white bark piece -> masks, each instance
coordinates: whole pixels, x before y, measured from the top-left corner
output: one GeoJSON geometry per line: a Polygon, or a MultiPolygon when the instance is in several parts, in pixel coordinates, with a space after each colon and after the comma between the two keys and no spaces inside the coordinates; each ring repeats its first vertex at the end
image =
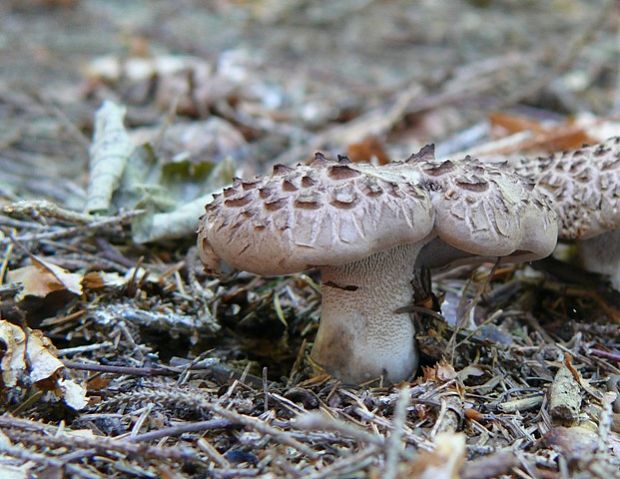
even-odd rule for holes
{"type": "Polygon", "coordinates": [[[90,175],[87,193],[86,212],[107,212],[110,208],[112,196],[119,184],[129,157],[135,148],[135,144],[131,140],[123,124],[126,108],[106,100],[96,114],[94,137],[90,152],[90,175]]]}

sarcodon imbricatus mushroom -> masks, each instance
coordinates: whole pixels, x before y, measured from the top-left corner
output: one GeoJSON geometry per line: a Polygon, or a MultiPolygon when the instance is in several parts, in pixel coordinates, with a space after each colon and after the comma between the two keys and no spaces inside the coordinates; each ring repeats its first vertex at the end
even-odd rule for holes
{"type": "Polygon", "coordinates": [[[247,180],[237,180],[206,206],[206,213],[200,220],[198,247],[207,271],[216,274],[222,262],[236,269],[263,275],[282,275],[316,268],[320,270],[322,286],[321,320],[311,355],[314,362],[345,383],[358,383],[382,376],[387,383],[405,380],[416,370],[418,361],[412,318],[399,310],[411,303],[413,292],[411,283],[416,270],[472,261],[528,261],[548,256],[555,247],[557,236],[557,217],[545,198],[532,189],[532,185],[515,174],[468,157],[459,161],[438,161],[430,145],[404,161],[381,166],[351,163],[345,157],[333,162],[320,154],[309,164],[292,167],[276,165],[271,175],[247,180]]]}

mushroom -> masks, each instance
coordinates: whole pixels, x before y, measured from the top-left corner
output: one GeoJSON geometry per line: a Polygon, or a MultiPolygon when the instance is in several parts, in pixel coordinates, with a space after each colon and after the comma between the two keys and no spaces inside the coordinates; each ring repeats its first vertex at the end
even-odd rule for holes
{"type": "Polygon", "coordinates": [[[582,264],[587,270],[609,275],[614,288],[620,290],[620,137],[613,137],[602,143],[556,154],[546,157],[522,159],[515,167],[517,173],[534,182],[537,190],[549,200],[558,214],[559,220],[559,238],[565,240],[576,240],[582,264]]]}
{"type": "Polygon", "coordinates": [[[549,205],[519,176],[468,158],[461,161],[437,161],[430,145],[403,162],[379,166],[350,163],[345,157],[333,162],[319,153],[311,164],[292,167],[276,164],[271,175],[245,181],[238,179],[206,206],[206,214],[201,218],[198,236],[199,253],[208,272],[216,273],[222,261],[233,268],[263,275],[280,275],[318,268],[321,274],[322,290],[321,320],[311,355],[315,363],[345,383],[358,383],[381,376],[390,383],[410,377],[417,367],[418,357],[410,313],[398,311],[412,302],[413,288],[411,282],[417,269],[444,266],[456,262],[494,260],[501,256],[505,261],[526,261],[546,256],[554,249],[557,235],[557,220],[549,205]]]}

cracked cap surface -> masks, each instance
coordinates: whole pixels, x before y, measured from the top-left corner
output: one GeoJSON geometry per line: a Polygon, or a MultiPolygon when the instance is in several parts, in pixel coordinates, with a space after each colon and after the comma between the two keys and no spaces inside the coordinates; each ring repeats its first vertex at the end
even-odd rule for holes
{"type": "Polygon", "coordinates": [[[600,144],[583,147],[579,149],[555,154],[548,158],[531,159],[528,163],[544,162],[544,168],[533,179],[537,181],[537,188],[556,206],[560,219],[560,238],[565,239],[587,239],[620,228],[620,137],[613,137],[600,144]]]}
{"type": "Polygon", "coordinates": [[[503,169],[483,164],[471,158],[455,161],[439,161],[434,158],[433,148],[428,146],[405,161],[381,166],[351,163],[346,159],[328,160],[319,153],[311,164],[292,167],[276,164],[271,175],[245,181],[238,179],[206,206],[206,212],[200,221],[198,244],[201,258],[209,271],[215,273],[220,259],[236,269],[267,275],[287,274],[316,267],[342,265],[397,246],[436,237],[450,246],[473,256],[493,257],[508,256],[514,261],[524,261],[547,256],[553,250],[557,237],[557,217],[547,202],[526,180],[503,169]]]}

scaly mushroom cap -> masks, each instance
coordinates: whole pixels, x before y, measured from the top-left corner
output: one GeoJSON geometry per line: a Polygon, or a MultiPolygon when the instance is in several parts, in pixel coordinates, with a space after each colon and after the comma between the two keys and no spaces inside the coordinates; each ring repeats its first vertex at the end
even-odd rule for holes
{"type": "Polygon", "coordinates": [[[521,173],[526,175],[537,182],[536,188],[554,204],[560,219],[560,239],[587,239],[620,228],[620,137],[614,137],[600,144],[588,146],[572,151],[555,154],[547,159],[543,158],[531,159],[530,163],[544,162],[545,166],[544,170],[534,175],[527,173],[528,169],[521,169],[521,173]]]}
{"type": "Polygon", "coordinates": [[[423,189],[401,175],[381,175],[381,168],[361,169],[347,160],[329,161],[319,154],[312,163],[293,168],[276,164],[271,175],[248,181],[237,180],[206,207],[206,213],[201,219],[198,244],[201,258],[208,269],[217,269],[218,257],[234,268],[264,275],[286,274],[326,265],[341,265],[360,260],[376,252],[386,250],[400,244],[415,243],[430,234],[433,228],[434,216],[430,199],[423,189]]]}
{"type": "MultiPolygon", "coordinates": [[[[469,157],[459,161],[440,161],[435,159],[432,145],[404,161],[381,166],[351,163],[347,160],[331,161],[319,154],[311,164],[293,167],[275,165],[272,175],[248,181],[237,180],[206,207],[206,214],[201,218],[198,243],[201,257],[208,271],[216,272],[220,259],[235,268],[265,275],[287,274],[316,267],[344,265],[403,244],[412,244],[430,236],[438,236],[443,249],[447,245],[460,253],[446,256],[449,260],[459,257],[480,256],[484,258],[505,257],[509,261],[526,261],[547,256],[553,251],[557,237],[557,218],[547,201],[520,177],[501,168],[483,164],[469,157]]],[[[429,266],[445,266],[431,262],[429,266]]]]}

